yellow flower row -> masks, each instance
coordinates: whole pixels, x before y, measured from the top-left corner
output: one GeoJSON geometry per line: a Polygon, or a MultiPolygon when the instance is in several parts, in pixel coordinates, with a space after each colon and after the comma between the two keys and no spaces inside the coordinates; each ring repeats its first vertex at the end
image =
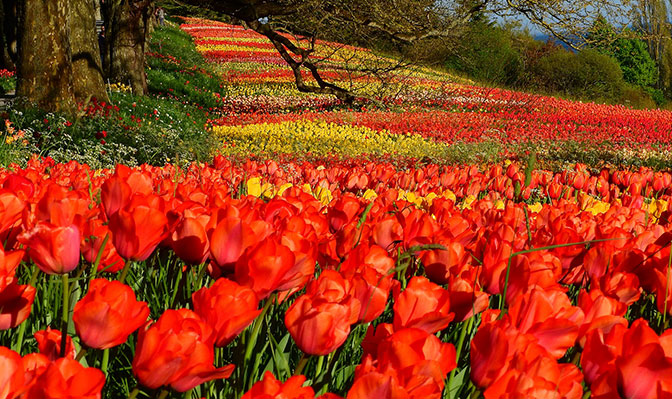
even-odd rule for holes
{"type": "Polygon", "coordinates": [[[393,134],[387,131],[376,131],[369,128],[316,121],[301,120],[270,124],[266,123],[240,126],[217,126],[212,129],[224,145],[220,152],[225,155],[267,154],[280,154],[308,153],[321,156],[340,155],[351,157],[366,154],[373,154],[377,155],[392,154],[403,157],[415,158],[427,156],[432,157],[440,157],[448,151],[450,145],[432,141],[415,134],[393,134]]]}
{"type": "Polygon", "coordinates": [[[202,53],[210,51],[234,51],[254,53],[277,53],[277,50],[273,48],[261,48],[249,46],[241,45],[196,45],[196,50],[202,53]]]}

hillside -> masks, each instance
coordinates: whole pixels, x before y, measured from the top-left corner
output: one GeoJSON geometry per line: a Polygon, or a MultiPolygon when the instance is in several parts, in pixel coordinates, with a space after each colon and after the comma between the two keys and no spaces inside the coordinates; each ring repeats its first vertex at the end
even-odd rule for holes
{"type": "MultiPolygon", "coordinates": [[[[672,112],[659,110],[634,110],[621,106],[576,102],[505,90],[479,87],[462,83],[450,75],[424,68],[412,68],[396,75],[388,85],[396,87],[382,101],[392,109],[346,109],[334,97],[302,94],[295,89],[291,71],[267,39],[241,27],[200,20],[189,20],[180,27],[193,37],[198,51],[210,62],[215,64],[225,81],[219,111],[221,117],[214,120],[216,135],[225,143],[224,154],[258,153],[279,154],[301,153],[346,155],[383,154],[415,158],[428,157],[437,161],[497,161],[498,157],[517,157],[534,152],[544,161],[587,163],[596,166],[607,164],[663,167],[671,165],[672,159],[668,150],[672,136],[672,112]],[[337,141],[318,139],[326,136],[339,137],[337,141]],[[312,142],[305,137],[316,137],[312,142]]],[[[327,69],[327,76],[343,85],[358,84],[366,89],[376,84],[361,77],[353,83],[336,68],[327,69]]],[[[369,52],[364,49],[346,48],[351,52],[369,52]]],[[[323,44],[324,49],[334,48],[334,44],[323,44]]]]}

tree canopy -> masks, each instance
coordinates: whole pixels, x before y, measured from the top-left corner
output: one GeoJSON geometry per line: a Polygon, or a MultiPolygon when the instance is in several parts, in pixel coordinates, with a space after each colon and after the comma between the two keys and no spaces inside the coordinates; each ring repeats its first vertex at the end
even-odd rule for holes
{"type": "MultiPolygon", "coordinates": [[[[623,8],[630,1],[608,0],[568,1],[545,0],[302,0],[182,0],[188,4],[211,9],[227,15],[268,38],[293,71],[298,89],[305,92],[331,94],[347,101],[352,101],[358,95],[349,87],[325,80],[320,71],[324,64],[315,57],[317,39],[350,44],[367,44],[384,42],[391,48],[400,50],[424,40],[439,38],[456,43],[468,32],[469,24],[484,14],[494,14],[502,16],[523,15],[539,27],[575,48],[580,48],[591,41],[590,30],[597,15],[616,20],[623,17],[623,8]],[[313,79],[306,79],[305,72],[313,79]]],[[[352,70],[346,65],[341,67],[349,73],[367,73],[379,76],[397,68],[408,66],[408,60],[402,60],[394,66],[380,60],[376,63],[352,63],[352,70]]]]}

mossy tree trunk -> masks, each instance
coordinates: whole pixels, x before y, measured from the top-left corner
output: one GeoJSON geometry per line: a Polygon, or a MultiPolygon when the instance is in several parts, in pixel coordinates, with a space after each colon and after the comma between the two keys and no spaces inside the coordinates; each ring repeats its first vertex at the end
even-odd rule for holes
{"type": "Polygon", "coordinates": [[[16,53],[12,50],[16,48],[16,18],[14,5],[8,0],[0,0],[0,69],[15,69],[15,59],[16,53]]]}
{"type": "Polygon", "coordinates": [[[77,101],[87,103],[92,97],[102,101],[109,101],[105,87],[99,45],[95,25],[95,12],[93,0],[71,0],[72,4],[71,13],[72,18],[70,39],[72,50],[73,75],[74,93],[77,101]]]}
{"type": "Polygon", "coordinates": [[[56,111],[74,112],[76,105],[73,80],[72,51],[69,38],[71,33],[70,0],[20,0],[18,6],[19,38],[17,70],[17,84],[16,95],[22,100],[45,110],[56,111]]]}
{"type": "Polygon", "coordinates": [[[103,101],[107,99],[102,73],[99,49],[95,31],[94,9],[91,0],[20,0],[18,4],[18,25],[17,96],[21,101],[49,111],[61,111],[71,113],[77,109],[77,102],[88,102],[93,96],[103,101]]]}
{"type": "Polygon", "coordinates": [[[151,22],[152,0],[112,0],[104,3],[105,15],[106,48],[105,53],[105,69],[107,77],[112,81],[130,85],[134,94],[144,96],[147,92],[147,84],[145,70],[145,45],[151,22]]]}

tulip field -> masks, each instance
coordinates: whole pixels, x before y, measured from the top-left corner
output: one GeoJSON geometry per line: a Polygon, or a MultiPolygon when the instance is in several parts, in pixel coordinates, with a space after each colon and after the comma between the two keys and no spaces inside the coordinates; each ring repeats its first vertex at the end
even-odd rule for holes
{"type": "MultiPolygon", "coordinates": [[[[209,110],[211,129],[221,144],[211,162],[97,169],[76,162],[62,163],[38,157],[0,171],[0,399],[78,398],[276,398],[280,399],[527,398],[672,398],[672,174],[669,169],[634,165],[644,159],[671,160],[672,112],[659,110],[634,110],[621,106],[591,104],[478,87],[425,68],[395,77],[402,90],[384,100],[389,108],[353,107],[328,97],[304,94],[292,90],[292,75],[266,41],[241,27],[187,17],[181,28],[194,37],[195,46],[228,82],[218,108],[209,110]],[[446,162],[454,148],[493,141],[501,146],[495,158],[446,162]],[[608,154],[593,165],[556,159],[569,140],[580,148],[604,149],[608,154]]],[[[337,66],[327,71],[333,79],[342,79],[337,66]]],[[[344,46],[344,52],[368,51],[344,46]]]]}

